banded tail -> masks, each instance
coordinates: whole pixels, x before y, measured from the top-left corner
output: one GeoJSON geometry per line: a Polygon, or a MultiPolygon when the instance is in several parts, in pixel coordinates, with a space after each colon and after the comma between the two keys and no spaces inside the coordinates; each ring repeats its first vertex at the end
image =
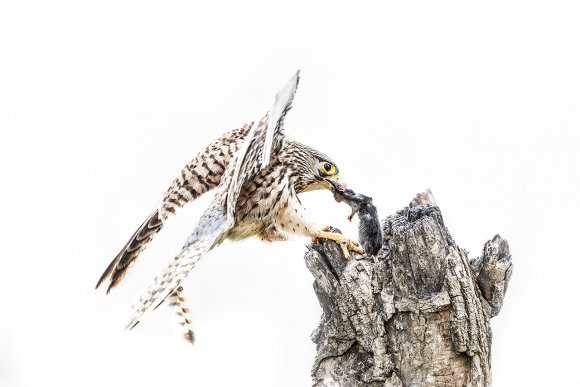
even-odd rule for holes
{"type": "Polygon", "coordinates": [[[163,221],[160,216],[158,209],[150,215],[137,230],[118,254],[110,263],[98,281],[96,287],[97,288],[106,280],[110,277],[110,282],[107,289],[107,293],[120,282],[133,262],[137,259],[140,253],[153,238],[163,227],[163,221]]]}
{"type": "Polygon", "coordinates": [[[189,310],[186,306],[184,297],[182,295],[183,287],[178,285],[178,288],[168,297],[169,301],[169,306],[173,307],[176,315],[178,319],[178,323],[183,330],[183,335],[186,341],[193,345],[195,340],[195,336],[193,331],[192,326],[189,310]]]}
{"type": "Polygon", "coordinates": [[[127,329],[131,329],[137,325],[142,316],[152,308],[159,305],[180,286],[181,282],[203,256],[217,245],[222,242],[226,234],[232,227],[234,223],[233,219],[227,216],[223,204],[219,203],[211,206],[206,210],[200,219],[198,224],[184,245],[181,252],[172,259],[167,266],[140,297],[136,305],[127,329]]]}

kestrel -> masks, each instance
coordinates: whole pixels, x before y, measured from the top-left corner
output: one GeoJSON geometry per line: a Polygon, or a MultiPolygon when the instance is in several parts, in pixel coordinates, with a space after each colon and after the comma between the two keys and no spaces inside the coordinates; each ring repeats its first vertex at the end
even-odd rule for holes
{"type": "Polygon", "coordinates": [[[158,305],[170,296],[170,302],[182,311],[183,325],[189,324],[186,307],[182,306],[181,283],[202,256],[227,239],[238,240],[254,236],[267,241],[281,241],[295,235],[311,238],[326,238],[340,242],[347,256],[348,249],[363,253],[357,243],[349,240],[341,235],[321,230],[310,221],[297,195],[303,192],[322,189],[334,190],[332,183],[339,182],[339,169],[328,156],[303,144],[285,138],[284,118],[291,107],[299,81],[298,71],[276,96],[273,106],[261,119],[225,134],[213,142],[197,155],[182,171],[164,195],[159,208],[146,219],[107,268],[97,283],[97,287],[108,280],[107,292],[117,285],[138,255],[160,230],[168,217],[181,207],[212,189],[216,190],[213,200],[202,216],[180,252],[153,282],[139,299],[128,327],[133,328],[151,307],[158,305]]]}

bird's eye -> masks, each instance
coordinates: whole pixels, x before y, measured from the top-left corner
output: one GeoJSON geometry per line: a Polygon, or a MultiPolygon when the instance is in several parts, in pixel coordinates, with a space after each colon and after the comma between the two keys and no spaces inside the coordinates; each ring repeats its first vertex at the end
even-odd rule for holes
{"type": "Polygon", "coordinates": [[[327,175],[332,175],[336,173],[336,168],[333,164],[323,161],[325,162],[321,162],[320,165],[322,172],[327,175]]]}

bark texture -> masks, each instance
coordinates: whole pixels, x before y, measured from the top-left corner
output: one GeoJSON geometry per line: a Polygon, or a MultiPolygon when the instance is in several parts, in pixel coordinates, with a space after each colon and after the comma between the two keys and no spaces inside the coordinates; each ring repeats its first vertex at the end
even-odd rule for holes
{"type": "Polygon", "coordinates": [[[313,386],[491,386],[490,354],[491,334],[489,319],[499,313],[512,270],[512,266],[508,243],[498,235],[485,243],[481,257],[469,260],[466,252],[456,244],[445,226],[439,209],[435,204],[431,191],[416,196],[408,207],[383,220],[384,245],[376,258],[355,255],[346,261],[338,244],[330,241],[322,241],[313,245],[305,255],[306,264],[315,278],[314,289],[324,312],[318,327],[311,336],[317,346],[317,353],[312,370],[313,386]]]}

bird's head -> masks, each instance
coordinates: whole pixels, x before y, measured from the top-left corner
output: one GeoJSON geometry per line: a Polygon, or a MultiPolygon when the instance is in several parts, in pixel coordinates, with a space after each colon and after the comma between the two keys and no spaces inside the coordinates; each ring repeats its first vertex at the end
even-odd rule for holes
{"type": "Polygon", "coordinates": [[[333,183],[337,183],[340,181],[339,176],[339,170],[337,166],[328,156],[305,145],[298,143],[292,143],[294,149],[290,152],[291,162],[295,166],[294,175],[294,179],[295,189],[297,193],[316,190],[325,189],[333,191],[333,183]]]}

